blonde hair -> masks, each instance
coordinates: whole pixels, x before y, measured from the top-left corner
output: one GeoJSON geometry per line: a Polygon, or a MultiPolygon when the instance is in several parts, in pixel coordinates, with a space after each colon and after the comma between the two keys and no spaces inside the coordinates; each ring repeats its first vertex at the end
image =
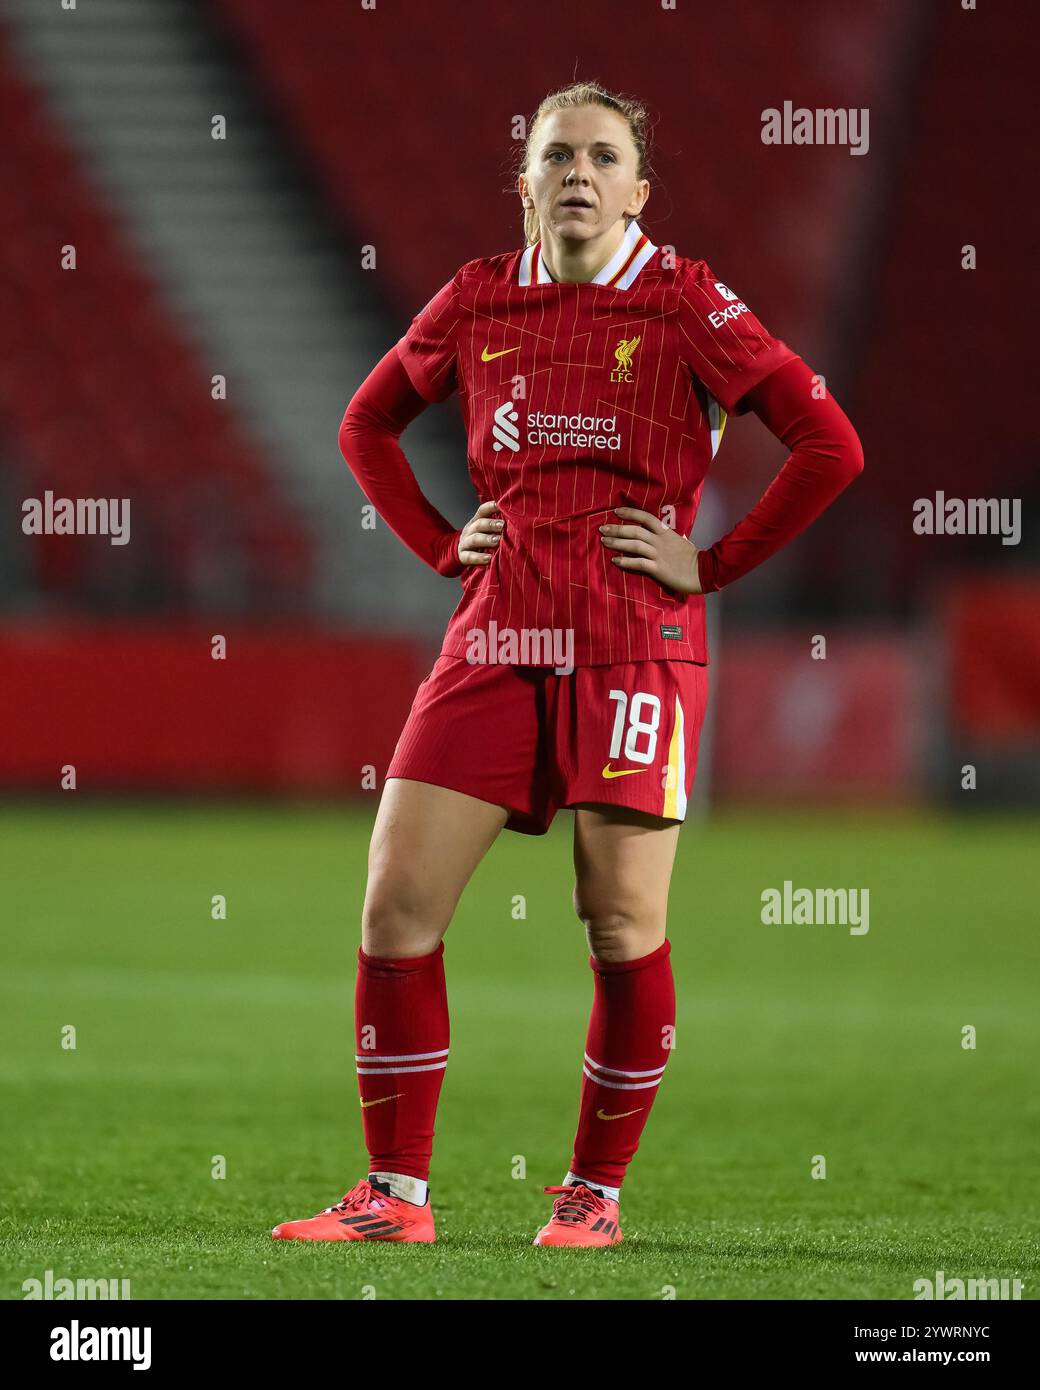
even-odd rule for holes
{"type": "MultiPolygon", "coordinates": [[[[529,124],[527,137],[524,143],[517,175],[527,175],[539,125],[548,115],[559,110],[590,105],[598,105],[617,113],[625,120],[636,151],[637,161],[637,180],[647,178],[649,174],[650,121],[646,108],[638,101],[608,91],[594,80],[573,83],[543,98],[529,124]]],[[[524,232],[526,245],[531,246],[540,239],[540,223],[537,208],[524,208],[524,232]]],[[[632,219],[631,215],[625,214],[626,229],[632,219]]]]}

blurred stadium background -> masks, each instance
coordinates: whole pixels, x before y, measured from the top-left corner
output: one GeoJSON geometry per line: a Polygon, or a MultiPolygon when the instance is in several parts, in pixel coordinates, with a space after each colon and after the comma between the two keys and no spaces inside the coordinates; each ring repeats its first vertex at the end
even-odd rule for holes
{"type": "MultiPolygon", "coordinates": [[[[709,605],[714,676],[698,798],[711,823],[684,834],[674,898],[676,961],[697,1053],[692,1076],[679,1072],[640,1162],[664,1181],[691,1183],[682,1155],[694,1114],[706,1200],[722,1222],[786,1221],[793,1208],[777,1167],[839,1129],[879,1251],[904,1211],[944,1231],[954,1201],[966,1258],[1025,1260],[1017,1214],[1027,1204],[1027,1018],[1028,905],[1037,883],[1026,853],[1040,781],[1040,570],[1030,317],[1039,271],[1021,153],[1032,129],[1032,82],[1016,75],[1037,17],[1026,7],[920,0],[740,0],[692,5],[347,3],[335,0],[5,0],[0,11],[0,100],[7,170],[0,214],[0,847],[7,981],[2,1072],[14,1125],[0,1150],[23,1243],[11,1269],[34,1273],[62,1245],[72,1273],[120,1230],[154,1266],[152,1288],[248,1293],[261,1286],[219,1239],[226,1198],[244,1235],[332,1201],[330,1151],[344,1140],[361,1163],[355,1112],[329,1114],[331,1088],[352,1087],[346,1026],[367,836],[381,780],[413,694],[435,655],[458,586],[431,574],[382,526],[363,529],[361,495],[337,451],[337,426],[358,383],[462,262],[520,245],[513,122],[577,75],[641,97],[657,115],[654,187],[643,223],[655,241],[709,261],[774,331],[822,373],[864,441],[866,472],[816,527],[709,605]],[[803,882],[872,884],[889,905],[888,947],[848,967],[848,940],[774,939],[754,959],[734,915],[754,920],[759,886],[801,874],[803,882]],[[761,144],[761,111],[790,99],[799,107],[869,107],[869,152],[761,144]],[[45,495],[131,499],[131,540],[23,534],[22,501],[45,495]],[[914,534],[913,501],[946,496],[1022,499],[1022,541],[914,534]],[[984,1021],[1004,1046],[967,1090],[952,1091],[933,1031],[984,1021]],[[185,1185],[200,1156],[232,1148],[240,1140],[249,1193],[185,1185]],[[69,1015],[94,1031],[71,1088],[53,1032],[69,1015]],[[159,1190],[197,1237],[154,1247],[148,1225],[159,1190]],[[244,934],[215,941],[208,900],[225,891],[244,934]],[[24,1219],[46,1201],[47,1230],[24,1219]],[[185,1273],[205,1247],[207,1275],[185,1273]],[[778,999],[759,998],[763,970],[778,999]]],[[[507,836],[465,900],[451,946],[461,1057],[445,1088],[445,1173],[526,1149],[559,1181],[589,990],[570,904],[564,815],[544,844],[507,836]],[[482,1086],[494,1060],[520,1065],[495,1023],[524,1028],[523,1141],[482,1086]],[[482,906],[506,882],[539,905],[524,943],[508,960],[482,906]],[[545,980],[567,922],[570,967],[545,980]],[[535,1037],[530,1012],[560,1025],[535,1037]]],[[[904,1273],[857,1267],[834,1246],[849,1222],[846,1191],[801,1248],[818,1272],[801,1283],[768,1264],[754,1231],[721,1225],[708,1293],[906,1297],[904,1273]]],[[[730,421],[694,537],[708,544],[745,512],[783,461],[784,450],[751,415],[730,421]]],[[[474,508],[455,401],[410,426],[402,442],[425,491],[459,525],[474,508]]],[[[300,1291],[344,1289],[305,1254],[300,1291]]],[[[515,1197],[507,1219],[522,1231],[534,1212],[515,1197]]]]}
{"type": "MultiPolygon", "coordinates": [[[[414,689],[435,651],[458,586],[429,574],[384,528],[362,530],[362,497],[336,450],[337,425],[353,389],[462,261],[519,244],[513,121],[576,72],[641,95],[658,114],[655,185],[644,221],[656,241],[708,260],[827,381],[861,433],[868,465],[862,479],[808,535],[710,604],[717,659],[712,706],[712,800],[1002,801],[1036,796],[1040,707],[1037,532],[1026,521],[1022,538],[915,536],[911,508],[916,497],[1022,497],[1025,517],[1035,516],[1037,473],[1029,356],[1013,305],[1037,289],[1028,218],[1006,215],[1020,151],[1001,131],[1028,124],[1028,91],[1000,78],[1019,21],[1013,6],[967,17],[957,3],[702,4],[685,13],[623,4],[575,8],[558,31],[553,4],[451,6],[381,2],[374,12],[339,0],[90,0],[75,7],[6,0],[0,32],[0,98],[10,170],[2,215],[0,662],[4,669],[0,787],[56,793],[59,763],[76,762],[79,789],[360,794],[361,766],[384,768],[414,689]],[[760,111],[789,98],[804,106],[870,108],[869,152],[761,144],[760,111]],[[22,534],[22,499],[130,497],[132,540],[22,534]],[[231,659],[214,663],[203,635],[226,634],[231,659]],[[806,661],[811,637],[828,637],[827,661],[806,661]],[[977,791],[961,792],[962,764],[979,767],[977,791]],[[551,41],[516,43],[518,19],[551,41]],[[960,268],[964,244],[978,246],[979,269],[960,268]]],[[[752,416],[732,421],[695,537],[708,544],[756,499],[785,454],[752,416]]],[[[435,502],[460,525],[474,507],[455,402],[427,412],[405,435],[406,451],[435,502]]]]}

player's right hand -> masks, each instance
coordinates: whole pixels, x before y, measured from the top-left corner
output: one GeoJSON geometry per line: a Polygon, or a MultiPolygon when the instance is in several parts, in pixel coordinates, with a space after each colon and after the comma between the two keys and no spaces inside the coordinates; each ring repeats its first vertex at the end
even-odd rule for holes
{"type": "Polygon", "coordinates": [[[486,565],[490,563],[494,549],[498,544],[506,522],[500,519],[497,503],[485,502],[480,505],[472,518],[460,531],[457,548],[459,561],[465,565],[486,565]]]}

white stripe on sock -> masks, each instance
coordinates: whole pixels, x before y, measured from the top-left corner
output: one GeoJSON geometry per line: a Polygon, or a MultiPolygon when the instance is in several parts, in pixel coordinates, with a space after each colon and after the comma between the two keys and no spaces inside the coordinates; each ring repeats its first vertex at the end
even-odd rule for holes
{"type": "Polygon", "coordinates": [[[584,1076],[600,1085],[614,1089],[623,1089],[632,1090],[652,1088],[659,1085],[663,1077],[658,1077],[651,1081],[636,1083],[621,1083],[607,1080],[592,1073],[587,1068],[583,1067],[584,1076]]]}
{"type": "Polygon", "coordinates": [[[632,1078],[654,1076],[659,1076],[664,1071],[666,1063],[656,1068],[638,1071],[629,1071],[610,1068],[596,1062],[586,1051],[584,1057],[585,1061],[596,1069],[609,1075],[620,1076],[632,1078]]]}
{"type": "Polygon", "coordinates": [[[398,1067],[364,1067],[358,1066],[356,1070],[358,1075],[381,1075],[424,1072],[441,1069],[446,1069],[446,1061],[422,1066],[398,1067]]]}

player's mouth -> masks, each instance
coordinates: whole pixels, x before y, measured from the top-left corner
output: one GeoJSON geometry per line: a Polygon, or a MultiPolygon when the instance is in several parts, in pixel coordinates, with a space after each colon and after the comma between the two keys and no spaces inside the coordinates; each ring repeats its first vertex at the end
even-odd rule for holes
{"type": "Polygon", "coordinates": [[[590,200],[579,197],[569,197],[569,198],[561,200],[559,206],[563,208],[578,210],[580,209],[591,210],[593,205],[590,200]]]}

